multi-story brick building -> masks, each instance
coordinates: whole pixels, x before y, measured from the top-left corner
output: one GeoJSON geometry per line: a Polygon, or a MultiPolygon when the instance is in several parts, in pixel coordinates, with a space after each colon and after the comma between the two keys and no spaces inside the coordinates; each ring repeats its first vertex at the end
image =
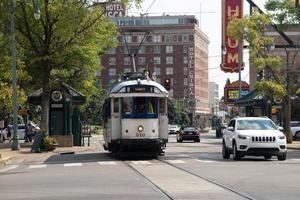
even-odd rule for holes
{"type": "Polygon", "coordinates": [[[96,74],[101,80],[103,88],[108,88],[113,82],[117,81],[120,75],[124,72],[133,72],[133,64],[129,54],[138,49],[135,59],[136,67],[137,71],[150,70],[150,75],[155,71],[156,81],[163,83],[166,79],[170,79],[171,85],[170,96],[184,102],[194,114],[209,113],[208,78],[208,37],[199,29],[197,21],[194,16],[154,16],[150,17],[126,17],[112,18],[119,30],[120,34],[118,47],[112,49],[100,59],[103,69],[96,74]],[[146,33],[150,33],[145,38],[141,46],[138,48],[146,33]]]}

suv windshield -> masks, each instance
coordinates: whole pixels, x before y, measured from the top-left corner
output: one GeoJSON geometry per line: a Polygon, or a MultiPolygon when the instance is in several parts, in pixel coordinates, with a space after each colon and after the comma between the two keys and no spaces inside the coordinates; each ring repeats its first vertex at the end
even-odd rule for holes
{"type": "Polygon", "coordinates": [[[270,120],[238,120],[237,123],[237,130],[276,130],[277,128],[274,123],[270,120]]]}

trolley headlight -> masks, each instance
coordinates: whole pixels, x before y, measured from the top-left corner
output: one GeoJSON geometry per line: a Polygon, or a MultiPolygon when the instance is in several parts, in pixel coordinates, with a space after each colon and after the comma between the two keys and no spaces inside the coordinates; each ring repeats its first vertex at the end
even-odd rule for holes
{"type": "Polygon", "coordinates": [[[139,132],[143,132],[144,131],[144,127],[140,125],[140,127],[139,125],[137,129],[139,132]]]}

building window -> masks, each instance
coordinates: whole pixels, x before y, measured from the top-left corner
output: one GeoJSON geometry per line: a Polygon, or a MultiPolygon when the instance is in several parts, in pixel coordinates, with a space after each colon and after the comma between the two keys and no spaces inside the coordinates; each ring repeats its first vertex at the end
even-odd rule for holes
{"type": "Polygon", "coordinates": [[[173,75],[173,67],[167,67],[166,70],[166,75],[173,75]]]}
{"type": "Polygon", "coordinates": [[[116,48],[113,48],[109,49],[108,55],[109,54],[116,54],[116,48]]]}
{"type": "Polygon", "coordinates": [[[161,57],[159,57],[157,56],[153,58],[153,60],[154,64],[161,64],[161,57]]]}
{"type": "Polygon", "coordinates": [[[131,68],[127,68],[129,67],[123,69],[124,74],[125,73],[131,72],[131,68]]]}
{"type": "Polygon", "coordinates": [[[173,53],[173,46],[166,46],[166,53],[173,53]]]}
{"type": "Polygon", "coordinates": [[[188,75],[188,68],[186,67],[183,68],[184,72],[184,75],[188,75]]]}
{"type": "Polygon", "coordinates": [[[188,79],[186,78],[184,78],[184,86],[187,86],[188,84],[188,79]]]}
{"type": "Polygon", "coordinates": [[[155,66],[154,71],[156,74],[156,75],[160,75],[161,73],[161,68],[160,67],[156,67],[155,66]]]}
{"type": "Polygon", "coordinates": [[[145,54],[145,46],[140,46],[139,50],[138,51],[139,54],[145,54]]]}
{"type": "Polygon", "coordinates": [[[156,43],[161,42],[161,37],[162,39],[161,35],[153,35],[152,37],[152,41],[156,43]]]}
{"type": "Polygon", "coordinates": [[[183,53],[188,53],[188,46],[183,46],[183,53]]]}
{"type": "Polygon", "coordinates": [[[124,42],[131,43],[132,41],[132,36],[130,35],[124,35],[124,42]]]}
{"type": "Polygon", "coordinates": [[[100,77],[101,75],[101,70],[96,70],[96,75],[95,73],[96,77],[100,77]]]}
{"type": "Polygon", "coordinates": [[[138,64],[141,65],[145,65],[145,57],[138,57],[138,64]]]}
{"type": "Polygon", "coordinates": [[[124,57],[124,65],[131,65],[131,58],[129,57],[124,57]]]}
{"type": "Polygon", "coordinates": [[[109,76],[115,76],[116,74],[116,68],[109,68],[109,76]]]}
{"type": "Polygon", "coordinates": [[[166,57],[166,64],[173,64],[173,57],[166,57]]]}
{"type": "Polygon", "coordinates": [[[188,64],[188,58],[189,57],[185,56],[183,58],[183,64],[188,64]]]}
{"type": "Polygon", "coordinates": [[[137,38],[137,42],[140,43],[141,43],[144,38],[144,35],[138,35],[137,38]]]}
{"type": "Polygon", "coordinates": [[[162,53],[161,52],[161,46],[159,46],[155,45],[154,47],[153,45],[153,53],[158,54],[162,53]]]}
{"type": "Polygon", "coordinates": [[[188,42],[189,40],[189,35],[187,34],[183,34],[182,37],[182,41],[184,42],[188,42]]]}
{"type": "Polygon", "coordinates": [[[116,65],[116,58],[114,57],[109,57],[109,65],[116,65]]]}
{"type": "Polygon", "coordinates": [[[145,70],[145,68],[140,68],[139,67],[138,72],[143,73],[145,70]]]}
{"type": "Polygon", "coordinates": [[[130,51],[131,47],[127,46],[129,47],[127,48],[126,44],[124,47],[124,54],[128,55],[130,51]],[[128,50],[129,48],[129,52],[128,50]]]}

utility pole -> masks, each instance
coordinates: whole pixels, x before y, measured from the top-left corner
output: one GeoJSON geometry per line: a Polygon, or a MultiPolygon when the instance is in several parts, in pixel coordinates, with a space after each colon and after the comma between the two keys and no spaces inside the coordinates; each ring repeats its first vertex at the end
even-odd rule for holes
{"type": "Polygon", "coordinates": [[[19,139],[17,131],[18,121],[18,104],[17,87],[16,68],[16,49],[15,30],[15,23],[14,8],[14,4],[13,0],[10,0],[10,8],[11,28],[11,44],[12,68],[12,78],[13,92],[12,90],[13,96],[13,135],[12,150],[20,150],[19,139]]]}
{"type": "MultiPolygon", "coordinates": [[[[13,85],[12,93],[13,99],[12,97],[13,103],[13,135],[12,150],[20,150],[19,138],[17,130],[18,130],[18,102],[17,87],[17,83],[16,62],[16,49],[15,28],[15,20],[14,5],[14,1],[10,0],[10,9],[11,29],[11,34],[10,32],[11,38],[11,54],[12,60],[11,65],[12,63],[12,87],[13,85]]],[[[35,20],[40,18],[40,13],[39,4],[37,0],[33,0],[34,12],[34,16],[35,20]]]]}

